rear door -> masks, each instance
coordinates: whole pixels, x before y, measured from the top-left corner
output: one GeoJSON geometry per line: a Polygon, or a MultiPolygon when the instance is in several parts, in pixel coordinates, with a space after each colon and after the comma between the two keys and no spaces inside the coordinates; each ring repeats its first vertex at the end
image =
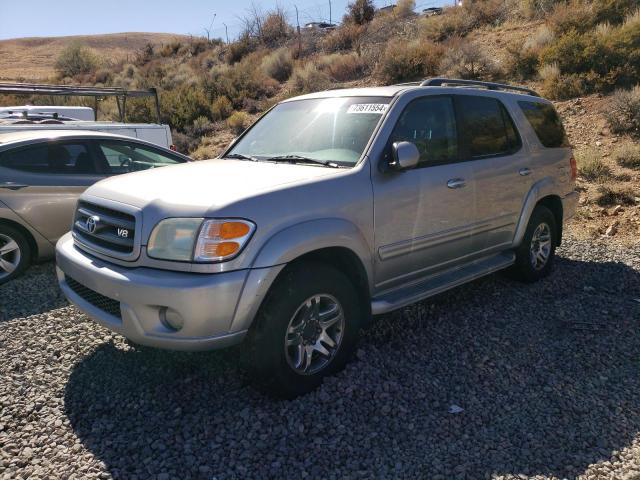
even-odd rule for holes
{"type": "Polygon", "coordinates": [[[0,200],[10,208],[26,222],[51,242],[55,242],[70,229],[76,203],[79,196],[87,187],[106,176],[97,172],[94,156],[89,142],[76,140],[45,142],[8,150],[0,154],[0,200]]]}
{"type": "Polygon", "coordinates": [[[456,106],[461,127],[461,156],[469,165],[475,189],[475,198],[473,204],[475,220],[472,232],[472,248],[475,255],[479,256],[510,247],[524,199],[532,184],[533,168],[529,154],[504,103],[498,98],[485,94],[483,95],[456,95],[456,106]]]}

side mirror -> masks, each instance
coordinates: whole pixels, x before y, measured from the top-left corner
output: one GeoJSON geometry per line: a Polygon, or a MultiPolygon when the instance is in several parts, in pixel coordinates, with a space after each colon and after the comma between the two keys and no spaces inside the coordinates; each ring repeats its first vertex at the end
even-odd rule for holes
{"type": "Polygon", "coordinates": [[[413,168],[418,165],[420,157],[420,153],[415,144],[406,141],[394,142],[392,148],[393,163],[390,166],[395,170],[404,170],[413,168]]]}

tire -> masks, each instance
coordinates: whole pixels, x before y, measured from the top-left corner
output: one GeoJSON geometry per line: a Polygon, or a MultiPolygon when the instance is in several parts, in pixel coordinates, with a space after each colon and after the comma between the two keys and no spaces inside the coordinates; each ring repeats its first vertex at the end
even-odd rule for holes
{"type": "Polygon", "coordinates": [[[32,252],[28,241],[24,235],[19,230],[7,225],[0,225],[0,285],[1,285],[21,275],[31,262],[32,252]]]}
{"type": "Polygon", "coordinates": [[[263,304],[248,335],[247,367],[254,383],[258,388],[273,396],[290,399],[308,393],[320,385],[324,377],[340,371],[352,357],[362,322],[362,313],[356,289],[344,274],[327,265],[307,262],[289,267],[272,287],[263,304]],[[324,325],[316,320],[324,313],[326,317],[324,325]],[[325,353],[315,349],[319,344],[325,353]],[[287,340],[292,345],[285,347],[287,340]]]}
{"type": "Polygon", "coordinates": [[[515,251],[516,255],[515,263],[511,270],[514,277],[519,280],[529,283],[537,281],[547,276],[551,272],[555,255],[555,250],[557,245],[558,231],[555,217],[549,209],[539,204],[534,210],[531,216],[521,244],[515,251]]]}

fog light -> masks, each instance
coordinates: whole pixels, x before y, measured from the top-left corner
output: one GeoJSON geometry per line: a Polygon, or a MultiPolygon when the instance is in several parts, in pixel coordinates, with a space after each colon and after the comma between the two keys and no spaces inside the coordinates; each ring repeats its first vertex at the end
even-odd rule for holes
{"type": "Polygon", "coordinates": [[[184,321],[180,314],[174,310],[168,307],[162,307],[159,313],[162,324],[167,328],[174,331],[178,331],[181,330],[184,324],[184,321]]]}

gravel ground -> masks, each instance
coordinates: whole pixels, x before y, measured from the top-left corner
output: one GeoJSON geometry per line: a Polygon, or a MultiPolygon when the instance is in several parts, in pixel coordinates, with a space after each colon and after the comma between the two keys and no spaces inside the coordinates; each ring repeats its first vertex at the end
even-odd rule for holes
{"type": "Polygon", "coordinates": [[[565,241],[553,275],[538,285],[521,285],[496,274],[383,318],[362,337],[356,360],[312,394],[292,401],[274,401],[253,390],[236,367],[239,351],[187,354],[132,347],[120,337],[94,324],[60,299],[50,264],[34,268],[23,278],[0,290],[0,478],[330,478],[422,478],[426,479],[539,478],[640,479],[640,247],[618,246],[607,242],[565,241]]]}

